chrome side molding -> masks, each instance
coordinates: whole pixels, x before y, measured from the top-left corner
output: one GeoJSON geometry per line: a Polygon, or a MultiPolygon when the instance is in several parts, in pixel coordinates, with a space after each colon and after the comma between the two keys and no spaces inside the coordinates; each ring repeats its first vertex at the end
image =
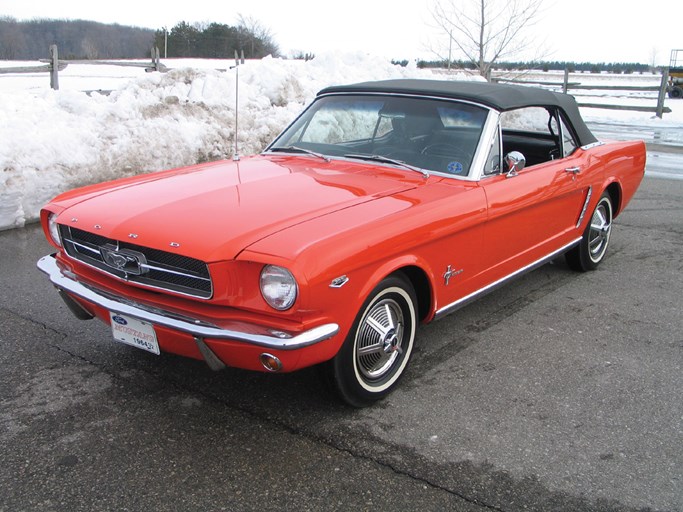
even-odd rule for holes
{"type": "Polygon", "coordinates": [[[435,320],[447,315],[469,304],[479,298],[489,293],[502,286],[509,281],[515,278],[533,270],[539,267],[575,246],[581,241],[581,236],[570,243],[551,253],[541,258],[494,282],[436,311],[435,316],[435,320]]]}

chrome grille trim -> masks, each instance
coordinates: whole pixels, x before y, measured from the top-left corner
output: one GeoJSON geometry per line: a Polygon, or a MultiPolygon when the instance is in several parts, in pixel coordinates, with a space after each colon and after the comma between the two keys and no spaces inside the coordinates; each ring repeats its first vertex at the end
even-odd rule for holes
{"type": "Polygon", "coordinates": [[[155,290],[164,290],[187,296],[208,299],[213,296],[213,287],[207,264],[199,260],[169,252],[111,239],[92,233],[68,226],[60,225],[60,232],[66,253],[69,257],[123,281],[136,283],[155,290]],[[106,246],[118,250],[128,249],[140,253],[146,261],[141,261],[139,267],[145,270],[138,276],[106,263],[99,249],[106,246]]]}
{"type": "Polygon", "coordinates": [[[201,281],[211,282],[210,278],[199,277],[195,276],[182,272],[171,270],[167,268],[164,268],[147,264],[141,264],[141,267],[150,270],[157,270],[159,271],[186,277],[191,277],[201,281]]]}
{"type": "Polygon", "coordinates": [[[335,323],[328,323],[299,332],[284,331],[275,331],[266,325],[236,320],[225,322],[222,328],[209,323],[138,303],[128,298],[115,295],[81,283],[70,276],[70,271],[60,268],[54,256],[50,255],[39,259],[38,268],[49,276],[51,282],[66,296],[77,297],[113,312],[124,314],[158,326],[162,326],[194,336],[201,339],[206,338],[238,341],[273,350],[295,350],[328,340],[340,331],[339,325],[335,323]]]}
{"type": "Polygon", "coordinates": [[[96,249],[92,247],[77,242],[73,240],[69,240],[70,243],[78,247],[78,248],[93,252],[95,254],[100,254],[100,253],[99,249],[96,249]]]}

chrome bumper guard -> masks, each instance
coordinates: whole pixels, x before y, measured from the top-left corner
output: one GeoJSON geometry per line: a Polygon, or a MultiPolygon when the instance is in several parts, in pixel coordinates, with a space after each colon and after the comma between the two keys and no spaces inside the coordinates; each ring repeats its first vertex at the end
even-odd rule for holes
{"type": "Polygon", "coordinates": [[[63,272],[59,267],[53,254],[40,259],[37,264],[38,268],[47,275],[58,290],[74,295],[113,312],[131,316],[149,323],[166,327],[192,335],[196,341],[206,338],[232,340],[270,349],[291,350],[302,348],[327,340],[339,332],[339,326],[334,323],[325,324],[300,333],[291,333],[268,328],[260,325],[236,321],[233,328],[222,328],[204,321],[192,319],[170,312],[138,303],[128,299],[91,287],[76,280],[76,276],[67,271],[63,272]]]}

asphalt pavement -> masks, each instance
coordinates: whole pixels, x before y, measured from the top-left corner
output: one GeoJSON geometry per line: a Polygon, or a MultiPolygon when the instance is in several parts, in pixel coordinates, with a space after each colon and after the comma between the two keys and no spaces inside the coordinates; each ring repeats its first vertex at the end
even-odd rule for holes
{"type": "Polygon", "coordinates": [[[683,511],[683,318],[680,301],[683,296],[683,181],[647,177],[628,209],[615,222],[609,254],[598,270],[583,274],[571,272],[560,258],[448,317],[419,329],[419,346],[399,390],[371,408],[356,411],[337,402],[320,383],[315,368],[288,375],[265,375],[230,369],[215,374],[202,363],[166,354],[156,356],[113,341],[107,327],[96,321],[81,322],[73,318],[34,263],[50,250],[37,225],[0,234],[0,511],[159,510],[317,510],[590,511],[683,511]]]}

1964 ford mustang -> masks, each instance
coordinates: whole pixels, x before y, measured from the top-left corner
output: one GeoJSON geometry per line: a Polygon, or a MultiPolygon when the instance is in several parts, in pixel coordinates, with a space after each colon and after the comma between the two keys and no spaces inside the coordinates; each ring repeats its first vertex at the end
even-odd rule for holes
{"type": "Polygon", "coordinates": [[[584,271],[596,268],[606,256],[613,220],[627,205],[644,176],[645,150],[643,142],[599,142],[584,124],[572,97],[539,89],[472,82],[393,80],[327,88],[262,154],[235,161],[214,162],[86,187],[60,195],[42,209],[41,219],[47,238],[58,251],[38,262],[78,319],[98,317],[110,326],[115,339],[157,354],[163,351],[204,360],[215,370],[226,366],[282,373],[320,364],[339,395],[351,405],[364,406],[387,395],[397,385],[411,358],[418,324],[442,317],[515,277],[564,253],[570,267],[584,271]]]}

